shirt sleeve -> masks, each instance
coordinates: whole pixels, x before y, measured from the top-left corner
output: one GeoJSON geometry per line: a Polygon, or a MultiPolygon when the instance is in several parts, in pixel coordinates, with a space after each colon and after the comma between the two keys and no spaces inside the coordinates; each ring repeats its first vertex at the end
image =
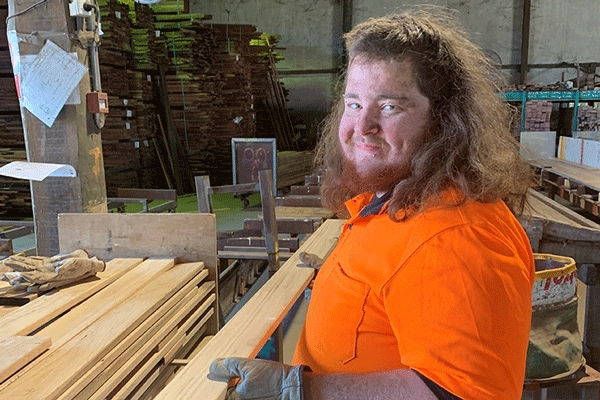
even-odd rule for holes
{"type": "Polygon", "coordinates": [[[423,244],[399,269],[382,290],[382,298],[395,335],[403,364],[415,370],[446,390],[464,399],[512,399],[521,397],[531,317],[531,277],[529,260],[530,254],[522,251],[522,246],[514,243],[492,228],[466,225],[441,232],[423,244]]]}

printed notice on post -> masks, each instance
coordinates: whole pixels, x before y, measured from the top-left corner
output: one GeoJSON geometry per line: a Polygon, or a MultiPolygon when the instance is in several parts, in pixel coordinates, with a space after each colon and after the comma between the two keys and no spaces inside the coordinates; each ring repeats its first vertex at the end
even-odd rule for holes
{"type": "Polygon", "coordinates": [[[86,66],[73,59],[71,55],[49,39],[28,69],[27,73],[22,82],[23,105],[32,113],[50,128],[70,95],[77,86],[87,70],[86,66]]]}

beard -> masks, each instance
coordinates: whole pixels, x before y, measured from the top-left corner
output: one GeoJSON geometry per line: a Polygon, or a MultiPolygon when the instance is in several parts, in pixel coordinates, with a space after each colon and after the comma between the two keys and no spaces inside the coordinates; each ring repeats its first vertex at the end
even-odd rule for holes
{"type": "Polygon", "coordinates": [[[387,192],[393,189],[396,185],[410,174],[406,165],[380,165],[365,172],[359,171],[356,166],[352,161],[345,159],[341,176],[341,180],[352,195],[357,195],[361,193],[370,193],[387,192]]]}

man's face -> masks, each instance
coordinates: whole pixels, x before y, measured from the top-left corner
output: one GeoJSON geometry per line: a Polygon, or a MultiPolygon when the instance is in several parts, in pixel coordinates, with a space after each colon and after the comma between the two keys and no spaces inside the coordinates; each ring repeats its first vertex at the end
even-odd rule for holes
{"type": "Polygon", "coordinates": [[[387,62],[377,61],[370,63],[353,63],[348,72],[348,78],[344,96],[345,110],[340,122],[339,137],[342,149],[349,168],[362,185],[372,190],[388,190],[399,181],[409,176],[411,159],[422,138],[430,117],[430,109],[429,100],[420,93],[413,77],[411,62],[387,62]]]}

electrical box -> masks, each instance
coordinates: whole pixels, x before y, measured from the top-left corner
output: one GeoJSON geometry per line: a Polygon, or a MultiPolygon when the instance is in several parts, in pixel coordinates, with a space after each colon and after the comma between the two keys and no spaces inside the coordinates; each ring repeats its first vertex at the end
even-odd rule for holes
{"type": "Polygon", "coordinates": [[[91,92],[86,95],[87,104],[87,108],[89,113],[105,113],[105,114],[109,112],[108,105],[108,98],[107,93],[99,92],[91,92]]]}

